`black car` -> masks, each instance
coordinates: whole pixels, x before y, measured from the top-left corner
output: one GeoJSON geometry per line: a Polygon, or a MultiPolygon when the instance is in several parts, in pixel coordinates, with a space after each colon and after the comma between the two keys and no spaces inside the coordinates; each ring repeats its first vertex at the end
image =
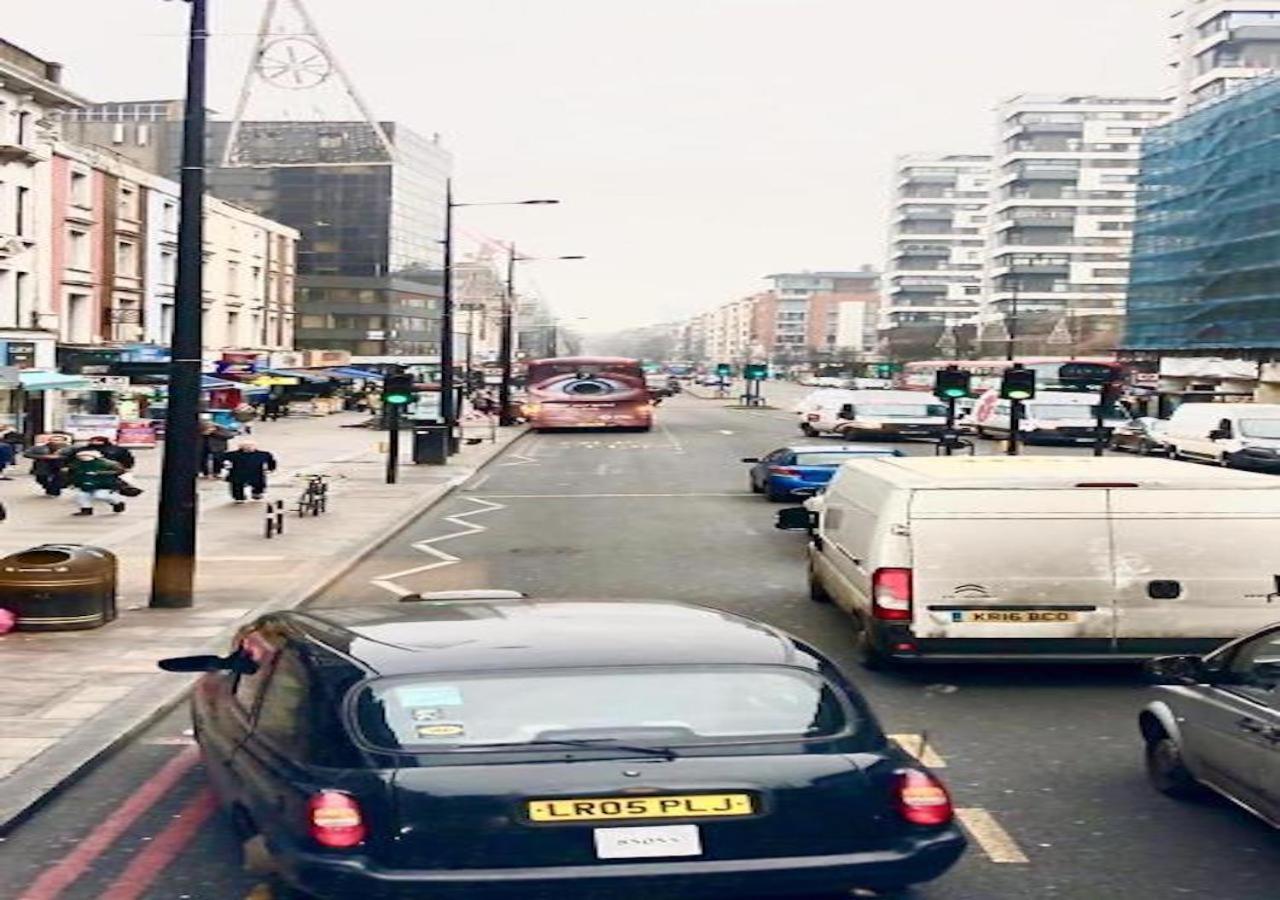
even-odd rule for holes
{"type": "Polygon", "coordinates": [[[859,886],[890,891],[942,875],[966,846],[943,785],[887,739],[851,681],[825,657],[779,630],[730,614],[677,603],[542,600],[474,592],[390,605],[269,613],[241,632],[230,656],[168,659],[161,666],[171,671],[206,671],[193,696],[195,733],[216,791],[247,844],[264,846],[283,885],[327,898],[517,898],[549,897],[740,898],[842,892],[859,886]]]}
{"type": "Polygon", "coordinates": [[[1111,434],[1111,445],[1113,449],[1131,452],[1145,456],[1153,455],[1168,456],[1170,449],[1165,430],[1168,421],[1147,417],[1139,417],[1113,428],[1111,434]]]}

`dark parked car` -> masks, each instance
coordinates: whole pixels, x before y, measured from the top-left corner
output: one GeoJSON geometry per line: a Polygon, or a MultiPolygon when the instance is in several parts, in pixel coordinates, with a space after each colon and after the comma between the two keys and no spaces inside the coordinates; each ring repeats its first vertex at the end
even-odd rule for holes
{"type": "Polygon", "coordinates": [[[1148,677],[1158,685],[1156,698],[1140,714],[1140,728],[1146,743],[1147,768],[1151,782],[1159,790],[1174,797],[1191,797],[1210,788],[1280,829],[1280,624],[1237,640],[1205,656],[1181,656],[1158,658],[1147,663],[1148,677]]]}
{"type": "Polygon", "coordinates": [[[764,494],[769,500],[779,502],[798,497],[809,496],[823,489],[835,474],[841,464],[852,459],[870,457],[907,456],[901,449],[880,445],[862,444],[854,446],[835,446],[827,444],[782,447],[761,458],[744,458],[741,462],[753,464],[749,477],[751,492],[764,494]]]}
{"type": "Polygon", "coordinates": [[[1113,449],[1131,452],[1141,455],[1152,455],[1167,456],[1171,452],[1165,432],[1167,421],[1149,417],[1140,417],[1112,428],[1111,443],[1113,449]]]}
{"type": "Polygon", "coordinates": [[[966,846],[943,784],[886,738],[862,697],[844,673],[817,651],[770,627],[726,613],[677,603],[531,600],[501,592],[466,592],[393,605],[271,613],[242,630],[229,657],[184,657],[162,663],[170,671],[205,671],[192,699],[196,734],[214,787],[249,846],[263,846],[285,887],[328,898],[735,898],[844,892],[856,887],[890,890],[936,878],[953,865],[966,846]]]}

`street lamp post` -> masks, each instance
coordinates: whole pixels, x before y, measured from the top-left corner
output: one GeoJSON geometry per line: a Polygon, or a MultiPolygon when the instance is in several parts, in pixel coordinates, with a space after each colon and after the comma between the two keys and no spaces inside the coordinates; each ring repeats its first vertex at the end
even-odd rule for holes
{"type": "Polygon", "coordinates": [[[453,200],[452,179],[447,179],[446,184],[446,193],[443,250],[442,304],[441,325],[441,377],[440,381],[441,397],[441,417],[448,434],[447,445],[449,454],[456,451],[457,410],[454,395],[453,350],[453,328],[454,310],[453,287],[453,211],[457,208],[483,206],[556,205],[561,201],[554,199],[537,199],[503,202],[458,203],[453,200]]]}
{"type": "Polygon", "coordinates": [[[203,202],[205,175],[206,68],[208,33],[206,0],[189,0],[191,7],[181,172],[181,188],[177,270],[165,438],[149,606],[153,608],[183,608],[193,606],[196,545],[199,405],[200,401],[202,349],[203,242],[203,202]]]}
{"type": "Polygon", "coordinates": [[[571,255],[543,258],[519,256],[514,244],[509,246],[506,288],[502,310],[500,341],[501,380],[498,400],[500,425],[509,426],[515,424],[515,420],[510,411],[513,385],[514,351],[515,290],[514,281],[517,262],[536,261],[540,259],[555,260],[583,260],[586,256],[578,255],[571,255]]]}
{"type": "Polygon", "coordinates": [[[1016,355],[1016,342],[1018,338],[1019,316],[1019,282],[1013,281],[1011,285],[1011,307],[1006,330],[1008,337],[1006,349],[1006,360],[1012,362],[1016,355]]]}

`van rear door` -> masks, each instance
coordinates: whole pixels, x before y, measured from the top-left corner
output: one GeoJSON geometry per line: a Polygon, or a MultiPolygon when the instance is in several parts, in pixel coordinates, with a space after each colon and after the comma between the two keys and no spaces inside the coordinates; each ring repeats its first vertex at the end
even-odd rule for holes
{"type": "Polygon", "coordinates": [[[1122,653],[1192,652],[1213,647],[1227,640],[1280,620],[1280,554],[1273,539],[1280,528],[1280,489],[1230,488],[1211,490],[1111,490],[1117,597],[1117,650],[1122,653]]]}
{"type": "Polygon", "coordinates": [[[918,489],[912,493],[910,523],[913,569],[913,631],[921,652],[1106,654],[1112,650],[1114,617],[1111,545],[1106,490],[1042,490],[918,489]]]}

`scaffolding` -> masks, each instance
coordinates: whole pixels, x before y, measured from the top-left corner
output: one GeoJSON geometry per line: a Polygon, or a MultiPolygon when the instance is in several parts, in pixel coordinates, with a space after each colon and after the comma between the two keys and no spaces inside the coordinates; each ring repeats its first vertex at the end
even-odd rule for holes
{"type": "Polygon", "coordinates": [[[1267,77],[1190,115],[1148,131],[1144,139],[1128,301],[1126,347],[1133,350],[1235,351],[1280,349],[1280,77],[1267,77]]]}

